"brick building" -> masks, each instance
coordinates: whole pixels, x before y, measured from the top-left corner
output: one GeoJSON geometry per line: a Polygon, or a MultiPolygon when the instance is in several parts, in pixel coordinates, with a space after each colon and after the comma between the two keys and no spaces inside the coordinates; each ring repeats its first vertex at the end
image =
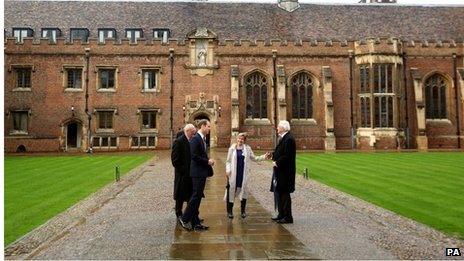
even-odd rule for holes
{"type": "Polygon", "coordinates": [[[343,5],[301,4],[294,0],[273,3],[139,2],[77,2],[5,1],[5,151],[55,151],[86,150],[90,147],[102,150],[124,150],[150,148],[169,148],[172,135],[187,122],[207,117],[213,123],[209,140],[211,147],[226,147],[237,133],[245,131],[250,134],[248,141],[255,148],[271,148],[275,140],[274,124],[280,119],[290,120],[299,149],[331,150],[358,149],[362,150],[397,149],[462,148],[464,73],[464,6],[406,6],[394,4],[363,4],[343,5]]]}

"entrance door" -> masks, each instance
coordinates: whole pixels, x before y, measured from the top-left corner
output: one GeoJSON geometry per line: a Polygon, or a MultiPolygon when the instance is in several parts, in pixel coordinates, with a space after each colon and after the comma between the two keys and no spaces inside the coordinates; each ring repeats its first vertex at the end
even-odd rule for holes
{"type": "MultiPolygon", "coordinates": [[[[209,118],[205,115],[203,114],[201,114],[197,116],[194,119],[194,125],[197,126],[198,122],[199,121],[203,119],[205,119],[211,122],[209,118]]],[[[211,131],[210,129],[210,133],[206,135],[206,143],[208,149],[210,146],[210,135],[211,131]]]]}
{"type": "Polygon", "coordinates": [[[67,148],[77,148],[78,146],[78,124],[74,122],[67,124],[67,148]]]}

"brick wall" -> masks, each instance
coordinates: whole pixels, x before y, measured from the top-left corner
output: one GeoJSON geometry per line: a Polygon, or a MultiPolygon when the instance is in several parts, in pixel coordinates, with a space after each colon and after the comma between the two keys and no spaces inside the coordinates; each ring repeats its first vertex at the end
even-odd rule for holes
{"type": "MultiPolygon", "coordinates": [[[[126,40],[119,43],[109,41],[105,44],[98,44],[95,38],[88,43],[66,43],[61,38],[54,46],[43,40],[35,42],[27,38],[23,44],[16,44],[9,38],[5,45],[5,111],[24,109],[30,110],[28,136],[23,138],[11,138],[12,119],[8,114],[5,118],[5,151],[10,152],[16,151],[18,145],[25,143],[28,151],[56,151],[62,149],[65,141],[65,124],[73,119],[88,127],[85,111],[85,85],[81,92],[66,92],[63,87],[63,65],[76,65],[84,67],[84,80],[86,71],[85,48],[90,48],[89,73],[89,93],[88,106],[92,119],[90,128],[92,135],[111,135],[119,137],[119,150],[130,149],[130,137],[145,135],[141,130],[139,108],[158,108],[156,132],[150,134],[157,137],[157,148],[170,148],[170,75],[169,49],[174,48],[174,78],[173,127],[174,134],[186,123],[183,108],[188,94],[196,100],[202,92],[208,101],[217,96],[221,110],[212,124],[216,127],[217,147],[228,147],[231,139],[231,82],[230,65],[238,65],[240,86],[239,91],[239,131],[249,132],[248,142],[253,148],[270,149],[273,145],[272,137],[274,122],[272,79],[274,75],[272,49],[277,51],[276,64],[284,66],[287,83],[287,98],[290,94],[288,82],[291,75],[303,69],[309,72],[317,85],[313,86],[313,117],[316,124],[306,125],[291,124],[299,149],[310,149],[323,150],[326,133],[324,109],[324,96],[322,84],[322,66],[330,66],[332,74],[334,113],[334,132],[336,140],[336,149],[350,149],[350,73],[349,50],[357,50],[361,53],[370,51],[364,44],[356,47],[354,42],[341,43],[309,42],[243,42],[239,44],[228,42],[215,43],[215,58],[220,66],[210,75],[202,76],[194,75],[186,65],[189,61],[189,44],[172,41],[165,46],[158,41],[141,41],[135,45],[129,45],[126,40]],[[268,113],[269,123],[264,125],[245,121],[245,94],[243,78],[247,73],[258,69],[269,78],[268,113]],[[117,66],[117,90],[112,93],[97,92],[97,66],[117,66]],[[156,66],[161,68],[159,92],[151,93],[141,92],[141,76],[140,71],[143,66],[156,66]],[[10,68],[15,65],[33,65],[31,91],[13,91],[15,86],[14,73],[10,68]],[[114,118],[114,133],[97,133],[95,110],[101,108],[117,108],[114,118]],[[75,107],[74,117],[70,107],[75,107]]],[[[399,115],[403,124],[407,113],[412,136],[410,148],[414,148],[414,137],[418,134],[414,103],[414,93],[409,68],[414,67],[426,74],[436,71],[452,79],[453,71],[451,54],[456,53],[461,58],[464,46],[461,42],[455,46],[446,43],[442,48],[415,46],[408,46],[404,43],[403,51],[408,55],[406,70],[408,99],[408,111],[405,110],[405,99],[401,100],[399,115]]],[[[456,148],[456,130],[454,89],[450,88],[447,98],[449,123],[427,123],[427,134],[430,148],[456,148]]],[[[395,149],[399,146],[396,137],[378,139],[373,148],[363,139],[358,139],[358,149],[395,149]]],[[[376,46],[376,52],[392,52],[392,47],[385,39],[376,46]]],[[[287,105],[287,119],[291,114],[291,107],[287,105]]],[[[462,57],[456,66],[463,67],[462,57]]],[[[83,142],[81,150],[85,150],[86,142],[83,142]]],[[[404,81],[401,73],[399,81],[404,81]]]]}

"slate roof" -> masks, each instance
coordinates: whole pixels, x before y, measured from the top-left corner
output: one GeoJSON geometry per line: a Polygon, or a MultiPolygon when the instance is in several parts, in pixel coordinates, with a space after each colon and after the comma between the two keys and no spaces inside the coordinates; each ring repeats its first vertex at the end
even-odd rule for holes
{"type": "Polygon", "coordinates": [[[65,36],[69,36],[69,29],[79,27],[89,28],[91,37],[97,37],[97,28],[116,28],[119,37],[124,35],[124,28],[143,28],[146,39],[151,37],[153,28],[170,28],[172,38],[183,39],[190,32],[198,27],[205,27],[217,34],[219,39],[283,39],[292,40],[299,39],[344,40],[357,40],[369,37],[396,37],[406,40],[454,40],[460,42],[464,41],[464,6],[407,6],[390,4],[384,5],[345,5],[301,4],[300,8],[290,13],[271,3],[219,3],[197,2],[93,2],[29,1],[6,1],[5,6],[4,26],[7,31],[7,36],[11,36],[11,27],[31,27],[38,36],[42,27],[59,27],[65,36]]]}

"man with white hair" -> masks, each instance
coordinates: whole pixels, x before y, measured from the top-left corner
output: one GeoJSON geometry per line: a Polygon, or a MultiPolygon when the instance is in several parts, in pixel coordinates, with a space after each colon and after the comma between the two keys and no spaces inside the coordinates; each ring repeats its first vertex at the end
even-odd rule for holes
{"type": "Polygon", "coordinates": [[[278,223],[293,223],[293,220],[291,208],[291,200],[290,193],[295,192],[295,182],[296,164],[295,160],[296,156],[296,145],[295,140],[290,132],[290,125],[288,121],[282,119],[277,126],[277,132],[280,137],[280,140],[276,146],[275,150],[272,157],[274,167],[273,168],[273,178],[271,184],[271,191],[277,194],[278,216],[272,219],[278,223]]]}
{"type": "Polygon", "coordinates": [[[196,132],[196,127],[192,124],[187,124],[183,129],[183,134],[181,131],[178,136],[175,140],[173,144],[171,155],[172,166],[173,165],[175,169],[174,188],[175,212],[176,216],[179,217],[182,215],[182,208],[184,202],[188,202],[192,194],[192,180],[190,176],[190,172],[191,156],[189,140],[194,136],[196,132]]]}

